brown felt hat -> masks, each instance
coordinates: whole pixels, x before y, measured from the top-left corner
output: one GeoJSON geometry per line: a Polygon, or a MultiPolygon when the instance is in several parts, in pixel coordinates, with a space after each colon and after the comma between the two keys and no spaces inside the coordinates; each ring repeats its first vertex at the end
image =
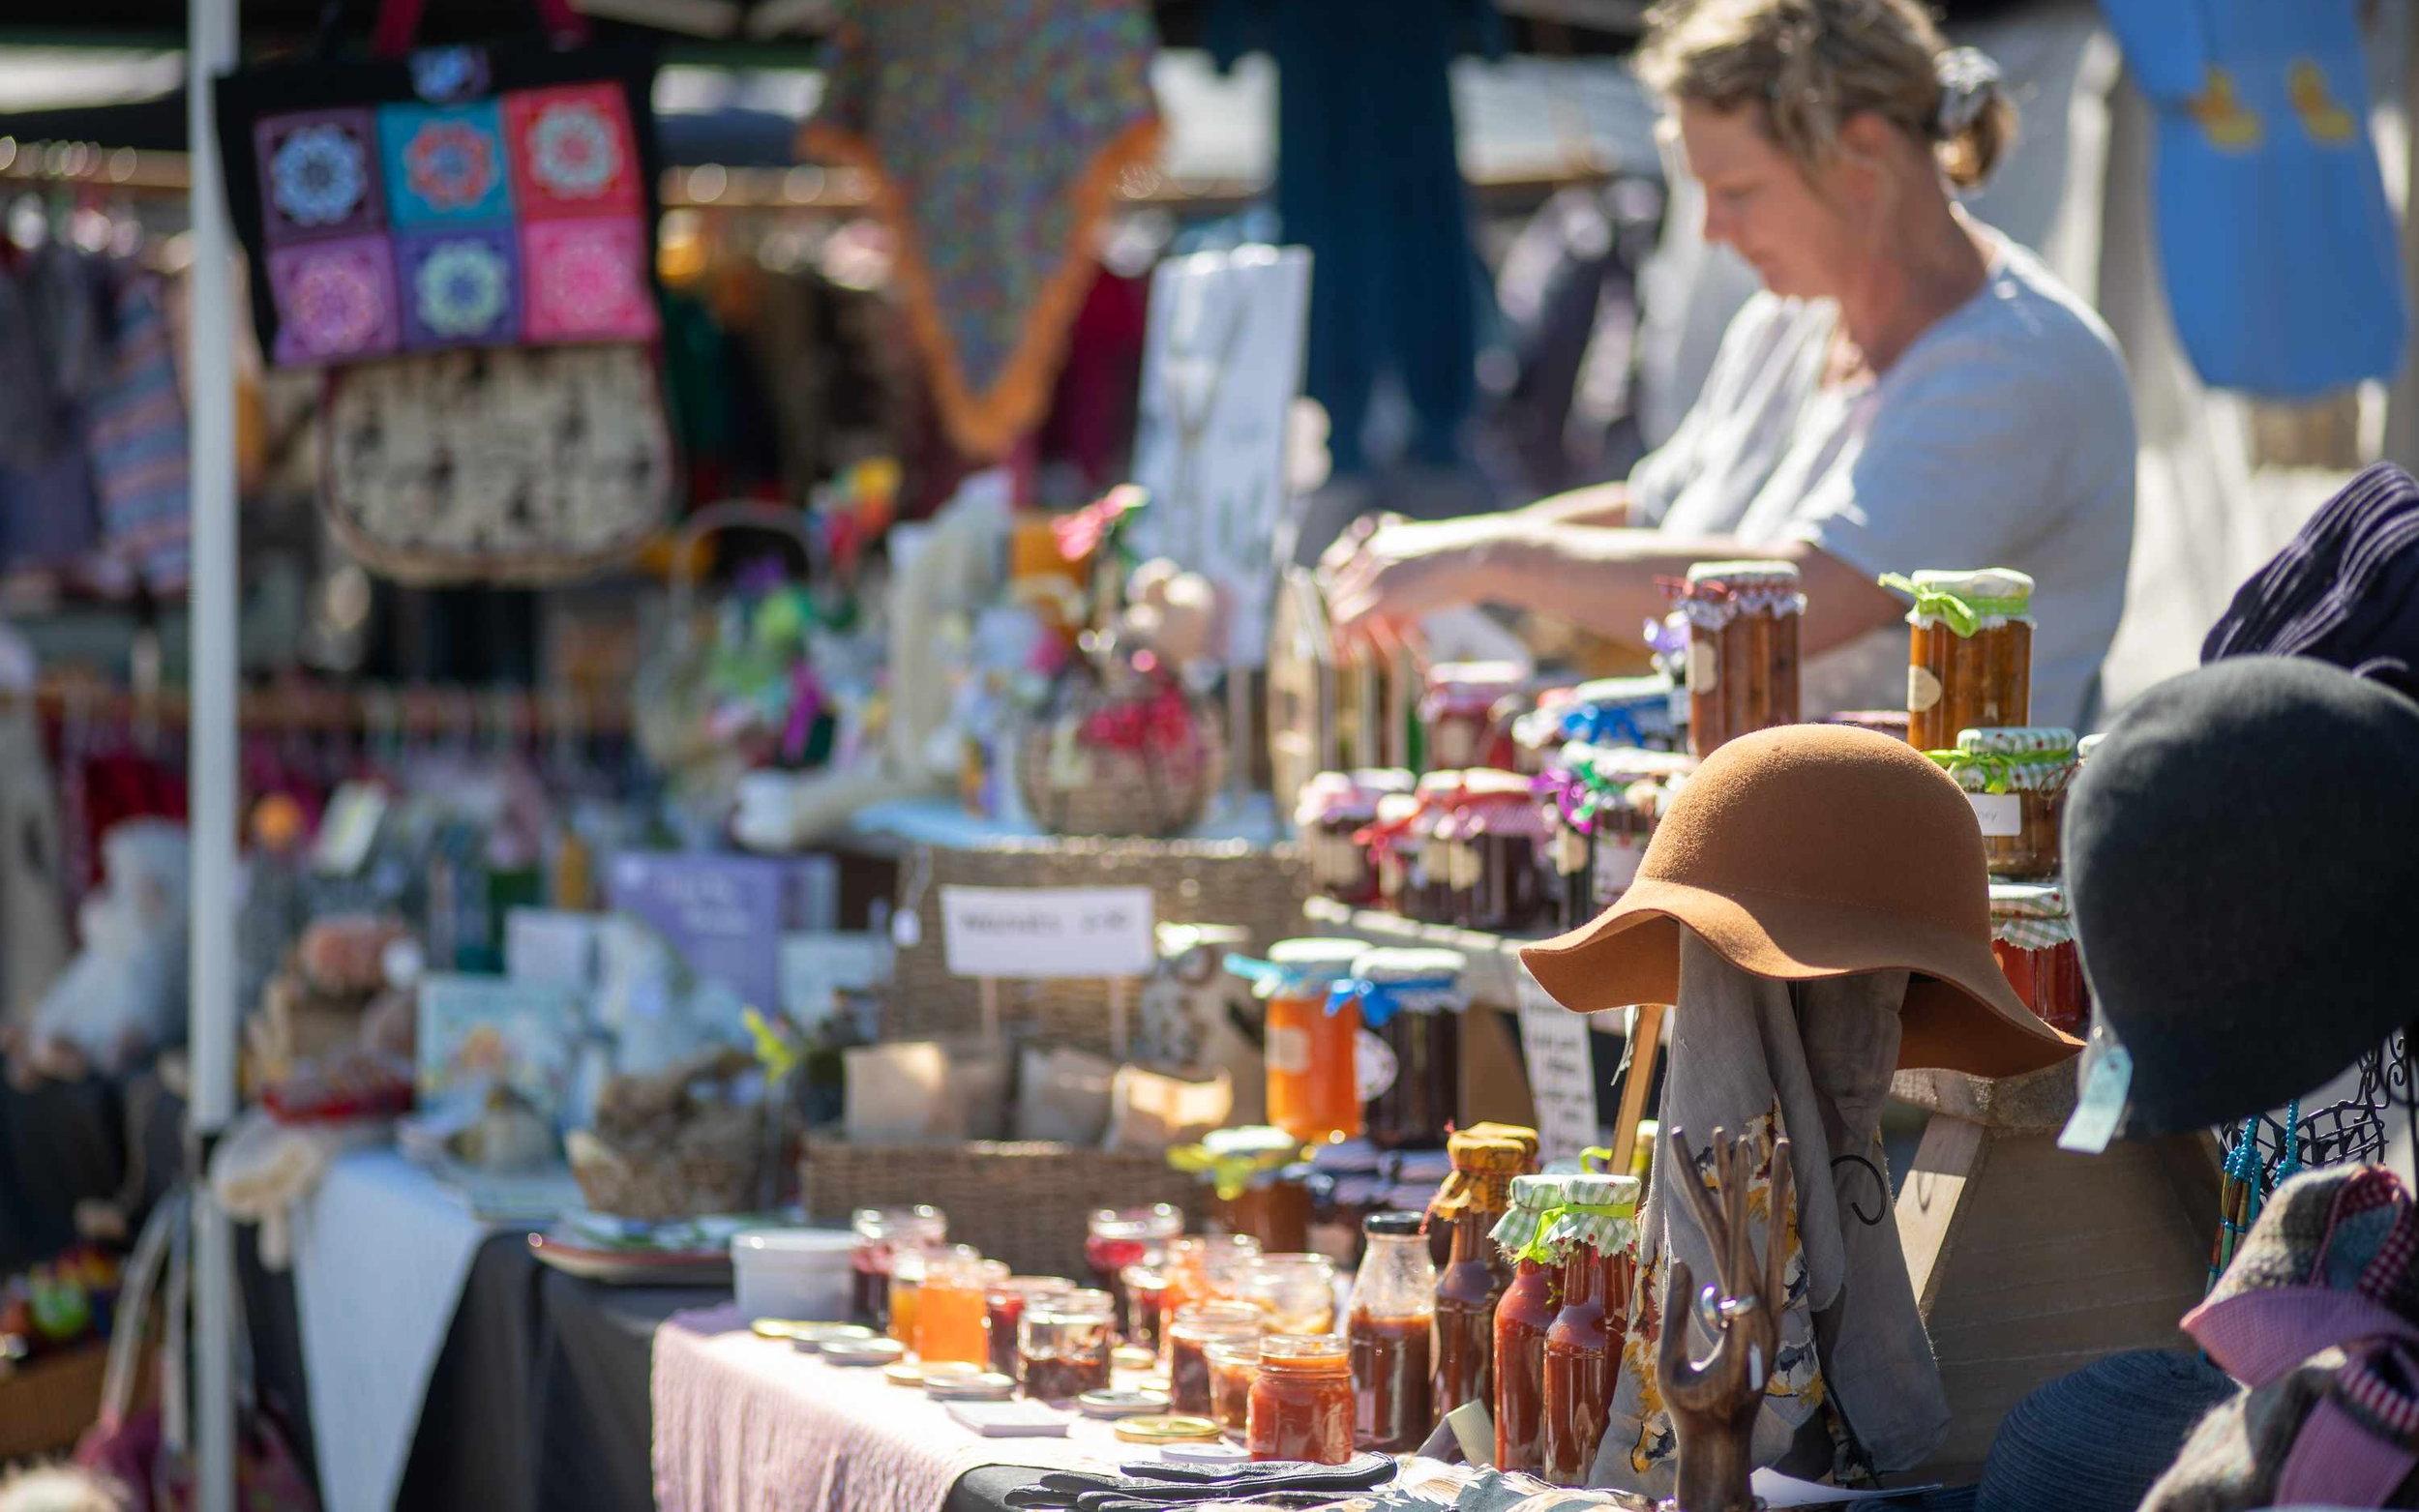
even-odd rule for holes
{"type": "Polygon", "coordinates": [[[1790,725],[1753,733],[1725,744],[1685,783],[1655,833],[1633,883],[1615,905],[1582,929],[1523,950],[1522,959],[1538,983],[1564,1006],[1581,1012],[1677,1000],[1679,927],[1686,925],[1733,964],[1757,976],[1804,981],[1896,967],[1913,973],[1902,1007],[1901,1068],[1947,1068],[1994,1078],[2038,1069],[2076,1052],[2080,1042],[2046,1025],[2017,998],[1994,961],[1984,844],[1969,802],[1954,781],[1904,742],[1844,726],[1790,725]]]}

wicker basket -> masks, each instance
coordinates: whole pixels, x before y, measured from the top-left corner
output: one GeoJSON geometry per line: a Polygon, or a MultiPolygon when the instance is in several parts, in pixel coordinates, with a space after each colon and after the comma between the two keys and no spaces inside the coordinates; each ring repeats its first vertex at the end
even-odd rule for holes
{"type": "MultiPolygon", "coordinates": [[[[949,973],[944,957],[940,890],[948,885],[994,887],[1146,887],[1153,894],[1155,917],[1162,922],[1229,925],[1245,929],[1255,951],[1302,931],[1301,904],[1308,892],[1307,870],[1297,846],[1259,847],[1243,842],[1035,839],[996,842],[972,848],[927,846],[912,850],[901,867],[900,912],[916,917],[915,944],[901,948],[881,1022],[883,1039],[946,1039],[981,1031],[980,984],[949,973]]],[[[1003,1026],[1011,1037],[1109,1052],[1109,985],[1099,981],[1004,981],[997,984],[1003,1026]]]]}
{"type": "Polygon", "coordinates": [[[747,1212],[760,1206],[757,1177],[762,1166],[762,1120],[751,1118],[702,1139],[684,1141],[677,1148],[638,1150],[615,1146],[587,1130],[574,1131],[565,1141],[570,1166],[589,1210],[642,1222],[672,1222],[717,1214],[747,1212]]]}
{"type": "Polygon", "coordinates": [[[1013,771],[1023,802],[1040,826],[1056,835],[1161,838],[1180,834],[1200,822],[1224,777],[1226,751],[1220,721],[1207,706],[1177,690],[1129,673],[1106,685],[1094,674],[1077,673],[1062,679],[1050,710],[1030,724],[1019,737],[1013,771]],[[1137,726],[1123,745],[1088,742],[1084,733],[1095,722],[1121,718],[1137,726]],[[1172,727],[1148,736],[1139,727],[1154,719],[1167,720],[1172,727]]]}
{"type": "Polygon", "coordinates": [[[818,1136],[807,1141],[799,1171],[808,1221],[844,1225],[857,1208],[930,1203],[948,1216],[950,1240],[971,1244],[1021,1273],[1085,1278],[1090,1274],[1084,1255],[1090,1214],[1099,1208],[1184,1202],[1197,1195],[1193,1179],[1170,1170],[1164,1156],[1118,1154],[1056,1143],[1000,1141],[875,1146],[818,1136]]]}

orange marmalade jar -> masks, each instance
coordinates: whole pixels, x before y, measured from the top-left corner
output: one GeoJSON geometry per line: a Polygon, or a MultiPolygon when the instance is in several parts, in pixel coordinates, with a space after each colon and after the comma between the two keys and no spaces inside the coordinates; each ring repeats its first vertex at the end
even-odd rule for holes
{"type": "Polygon", "coordinates": [[[1298,938],[1274,943],[1264,963],[1230,956],[1228,969],[1252,981],[1264,1004],[1268,1121],[1307,1145],[1356,1137],[1362,1126],[1356,1046],[1361,1020],[1356,1006],[1348,1000],[1338,1011],[1329,1012],[1330,990],[1350,976],[1352,966],[1364,947],[1355,940],[1298,938]]]}
{"type": "Polygon", "coordinates": [[[1963,728],[2024,726],[2030,719],[2029,687],[2034,622],[2028,617],[2034,582],[2027,575],[2007,569],[1915,572],[1912,577],[1885,576],[1881,584],[1913,597],[1907,699],[1910,743],[1923,752],[1949,748],[1963,728]]]}

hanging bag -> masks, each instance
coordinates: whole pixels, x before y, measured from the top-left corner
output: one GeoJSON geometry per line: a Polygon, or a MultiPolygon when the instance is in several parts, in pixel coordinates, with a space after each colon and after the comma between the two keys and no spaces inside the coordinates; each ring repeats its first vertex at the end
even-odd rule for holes
{"type": "Polygon", "coordinates": [[[251,258],[260,345],[276,364],[325,369],[322,507],[339,541],[373,569],[412,583],[546,583],[587,574],[630,554],[667,520],[677,475],[655,349],[660,324],[653,262],[658,161],[649,104],[655,59],[646,47],[576,45],[585,27],[562,0],[536,0],[552,44],[406,50],[417,27],[421,0],[385,0],[376,19],[376,60],[340,60],[327,37],[313,57],[238,72],[217,86],[230,212],[251,258]]]}

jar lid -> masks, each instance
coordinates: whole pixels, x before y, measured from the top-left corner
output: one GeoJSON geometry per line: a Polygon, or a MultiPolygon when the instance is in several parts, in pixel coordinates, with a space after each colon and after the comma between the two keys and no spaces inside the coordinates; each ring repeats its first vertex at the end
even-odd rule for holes
{"type": "Polygon", "coordinates": [[[1267,1126],[1240,1126],[1211,1131],[1197,1144],[1170,1148],[1166,1157],[1172,1170],[1208,1178],[1222,1201],[1233,1201],[1250,1188],[1296,1162],[1303,1151],[1302,1141],[1282,1129],[1267,1126]]]}
{"type": "Polygon", "coordinates": [[[1490,1231],[1490,1238],[1508,1259],[1548,1258],[1538,1252],[1545,1226],[1553,1212],[1566,1202],[1567,1178],[1561,1175],[1535,1174],[1515,1176],[1510,1185],[1510,1207],[1490,1231]]]}
{"type": "Polygon", "coordinates": [[[1270,1334],[1259,1341],[1262,1366],[1295,1366],[1332,1365],[1340,1368],[1348,1362],[1348,1343],[1342,1336],[1331,1334],[1270,1334]]]}
{"type": "MultiPolygon", "coordinates": [[[[1534,1165],[1540,1145],[1540,1136],[1536,1128],[1484,1119],[1459,1132],[1470,1139],[1508,1141],[1521,1146],[1529,1165],[1534,1165]]],[[[1451,1142],[1448,1139],[1447,1154],[1449,1160],[1451,1142]]]]}
{"type": "Polygon", "coordinates": [[[1953,570],[1924,569],[1907,576],[1883,575],[1880,584],[1911,596],[1915,603],[1906,622],[1919,627],[1945,624],[1961,637],[2028,615],[2035,581],[2028,576],[2009,568],[1953,570]]]}
{"type": "Polygon", "coordinates": [[[1234,1336],[1247,1331],[1256,1335],[1263,1325],[1266,1315],[1252,1302],[1214,1300],[1189,1304],[1180,1308],[1169,1323],[1169,1328],[1201,1339],[1217,1336],[1234,1336]]]}
{"type": "Polygon", "coordinates": [[[1565,1177],[1563,1203],[1548,1216],[1543,1242],[1552,1247],[1585,1246],[1601,1255],[1631,1246],[1636,1238],[1635,1215],[1642,1184],[1636,1176],[1589,1173],[1565,1177]]]}
{"type": "Polygon", "coordinates": [[[1378,947],[1366,949],[1353,964],[1352,976],[1359,980],[1393,984],[1438,981],[1456,982],[1469,964],[1463,952],[1432,947],[1378,947]]]}
{"type": "Polygon", "coordinates": [[[1420,1236],[1424,1227],[1424,1215],[1415,1211],[1389,1211],[1371,1214],[1363,1222],[1364,1232],[1372,1237],[1407,1238],[1420,1236]]]}
{"type": "Polygon", "coordinates": [[[2018,949],[2036,950],[2053,948],[2073,941],[2076,937],[2069,907],[2061,888],[2054,884],[1994,881],[1990,887],[1990,907],[1994,938],[2018,949]]]}
{"type": "Polygon", "coordinates": [[[1454,1133],[1448,1139],[1448,1149],[1455,1171],[1468,1173],[1503,1175],[1508,1178],[1521,1173],[1532,1158],[1535,1145],[1507,1134],[1499,1134],[1481,1126],[1454,1133]]]}
{"type": "Polygon", "coordinates": [[[1997,754],[2028,758],[2053,758],[2073,756],[2076,743],[2075,732],[2070,728],[2054,726],[1989,726],[1962,729],[1956,737],[1956,749],[1963,754],[1997,754]]]}
{"type": "Polygon", "coordinates": [[[1029,1275],[1012,1275],[996,1282],[986,1290],[989,1296],[1021,1297],[1030,1302],[1039,1297],[1078,1290],[1072,1280],[1062,1277],[1029,1275]]]}
{"type": "Polygon", "coordinates": [[[2053,788],[2065,783],[2076,765],[2074,731],[2052,726],[2006,726],[1964,729],[1958,733],[1956,750],[1926,753],[1967,791],[1997,793],[2053,788]]]}
{"type": "Polygon", "coordinates": [[[1462,789],[1467,774],[1460,769],[1432,771],[1419,778],[1414,791],[1423,801],[1431,804],[1449,800],[1457,796],[1462,789]]]}
{"type": "Polygon", "coordinates": [[[945,1237],[947,1223],[946,1216],[929,1204],[906,1207],[859,1208],[852,1213],[851,1228],[857,1236],[871,1240],[895,1238],[910,1235],[936,1239],[945,1237]]]}
{"type": "Polygon", "coordinates": [[[1352,940],[1306,937],[1276,941],[1264,961],[1232,952],[1223,959],[1226,971],[1252,983],[1255,994],[1263,999],[1274,996],[1324,995],[1336,980],[1346,975],[1364,944],[1352,940]]]}
{"type": "Polygon", "coordinates": [[[1113,1434],[1122,1441],[1147,1444],[1172,1444],[1193,1442],[1207,1444],[1222,1442],[1223,1435],[1220,1426],[1210,1418],[1193,1416],[1146,1416],[1125,1418],[1113,1424],[1113,1434]]]}
{"type": "Polygon", "coordinates": [[[1784,561],[1744,560],[1692,563],[1683,582],[1658,578],[1691,629],[1718,632],[1744,610],[1784,614],[1803,613],[1806,598],[1800,590],[1801,576],[1795,566],[1784,561]]]}
{"type": "Polygon", "coordinates": [[[1380,790],[1361,784],[1352,775],[1339,771],[1323,771],[1312,776],[1299,790],[1294,819],[1299,826],[1332,820],[1366,820],[1375,816],[1380,790]]]}
{"type": "Polygon", "coordinates": [[[1767,559],[1743,559],[1692,563],[1687,571],[1686,581],[1691,589],[1720,583],[1732,587],[1796,585],[1802,578],[1799,569],[1790,562],[1767,559]]]}

